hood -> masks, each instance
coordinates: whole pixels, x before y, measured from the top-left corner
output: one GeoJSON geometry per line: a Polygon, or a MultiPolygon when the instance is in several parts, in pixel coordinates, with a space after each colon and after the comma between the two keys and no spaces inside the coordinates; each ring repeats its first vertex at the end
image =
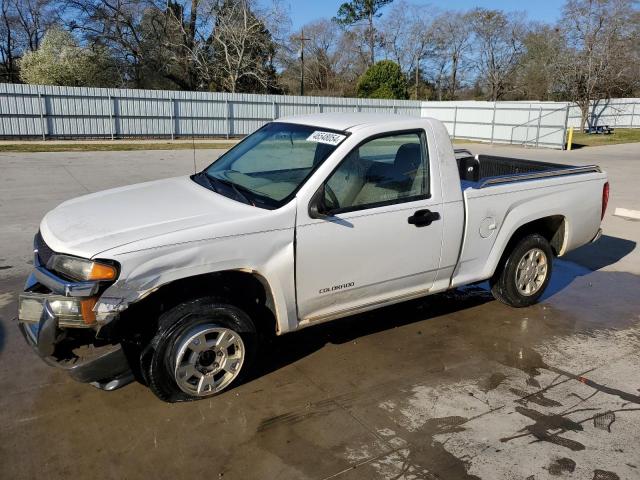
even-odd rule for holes
{"type": "Polygon", "coordinates": [[[89,258],[107,250],[127,244],[175,232],[188,230],[208,225],[213,226],[209,236],[215,236],[215,224],[235,222],[264,213],[264,210],[230,199],[200,186],[188,177],[177,177],[107,190],[66,201],[51,211],[43,218],[40,228],[44,240],[53,251],[89,258]]]}

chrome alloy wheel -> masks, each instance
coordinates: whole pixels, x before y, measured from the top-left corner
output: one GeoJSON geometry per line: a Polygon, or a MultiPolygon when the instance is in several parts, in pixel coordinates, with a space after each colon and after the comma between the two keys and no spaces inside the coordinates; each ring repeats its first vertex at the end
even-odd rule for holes
{"type": "Polygon", "coordinates": [[[548,269],[548,260],[546,254],[540,248],[534,248],[525,253],[517,267],[515,280],[517,289],[522,295],[529,296],[535,294],[542,286],[546,280],[548,269]]]}
{"type": "Polygon", "coordinates": [[[186,393],[195,396],[208,396],[220,391],[227,387],[238,375],[242,367],[245,355],[245,347],[242,339],[238,333],[227,328],[206,324],[197,326],[185,333],[179,341],[175,357],[175,368],[174,373],[176,382],[179,388],[186,393]]]}

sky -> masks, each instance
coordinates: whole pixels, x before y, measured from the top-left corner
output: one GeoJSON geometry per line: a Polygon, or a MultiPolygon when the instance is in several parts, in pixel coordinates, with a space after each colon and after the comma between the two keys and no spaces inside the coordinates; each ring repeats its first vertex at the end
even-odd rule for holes
{"type": "MultiPolygon", "coordinates": [[[[438,0],[429,2],[424,0],[409,0],[408,3],[435,7],[441,10],[449,9],[456,10],[465,10],[480,7],[510,11],[525,11],[528,19],[537,21],[554,22],[559,18],[561,9],[564,4],[564,0],[539,0],[531,1],[497,0],[438,0]]],[[[331,18],[335,15],[339,7],[345,0],[286,0],[282,3],[288,3],[290,7],[290,13],[292,21],[292,30],[296,30],[308,22],[322,18],[331,18]]],[[[389,5],[385,10],[390,9],[389,5]]]]}

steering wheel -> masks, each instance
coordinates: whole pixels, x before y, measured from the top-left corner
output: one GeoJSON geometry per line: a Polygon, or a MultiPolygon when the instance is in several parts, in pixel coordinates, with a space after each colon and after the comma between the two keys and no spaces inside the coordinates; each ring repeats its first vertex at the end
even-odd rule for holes
{"type": "Polygon", "coordinates": [[[331,209],[339,208],[340,204],[340,203],[335,193],[332,189],[328,184],[329,183],[325,183],[325,192],[329,198],[332,204],[332,208],[331,209]]]}

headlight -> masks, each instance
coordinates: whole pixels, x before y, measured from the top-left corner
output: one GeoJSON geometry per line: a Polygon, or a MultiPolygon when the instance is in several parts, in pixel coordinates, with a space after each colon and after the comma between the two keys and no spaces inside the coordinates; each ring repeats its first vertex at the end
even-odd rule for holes
{"type": "Polygon", "coordinates": [[[115,280],[118,272],[115,266],[75,257],[64,255],[54,254],[49,260],[47,264],[47,268],[66,277],[80,281],[108,281],[115,280]]]}
{"type": "Polygon", "coordinates": [[[18,317],[20,321],[27,322],[36,323],[40,321],[46,302],[52,312],[58,320],[58,326],[75,328],[92,326],[96,319],[93,309],[98,297],[80,298],[69,297],[54,295],[47,295],[25,292],[19,296],[19,312],[18,317]]]}

